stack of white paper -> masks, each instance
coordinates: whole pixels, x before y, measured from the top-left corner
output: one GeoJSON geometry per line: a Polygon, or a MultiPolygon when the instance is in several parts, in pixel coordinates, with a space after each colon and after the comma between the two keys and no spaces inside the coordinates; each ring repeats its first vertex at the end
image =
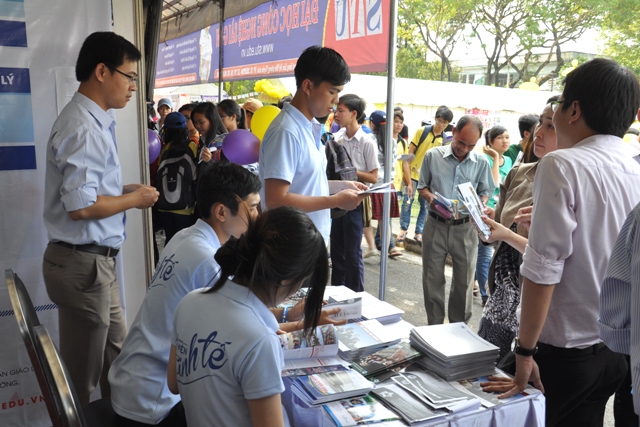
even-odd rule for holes
{"type": "Polygon", "coordinates": [[[493,373],[495,366],[495,361],[499,353],[499,348],[480,337],[463,323],[455,323],[417,327],[412,330],[410,336],[411,345],[424,353],[425,357],[417,362],[429,370],[436,373],[448,381],[454,381],[493,373]]]}
{"type": "Polygon", "coordinates": [[[339,356],[347,361],[351,361],[357,358],[361,358],[389,346],[400,342],[400,338],[394,336],[381,324],[376,320],[361,321],[363,322],[351,323],[337,327],[337,331],[339,342],[339,356]]]}

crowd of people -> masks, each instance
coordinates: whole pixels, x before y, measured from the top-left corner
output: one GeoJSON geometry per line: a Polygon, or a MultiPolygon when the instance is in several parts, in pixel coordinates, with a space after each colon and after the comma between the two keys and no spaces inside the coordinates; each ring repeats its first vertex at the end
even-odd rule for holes
{"type": "Polygon", "coordinates": [[[640,220],[640,165],[621,141],[640,109],[640,84],[633,73],[611,60],[593,59],[568,74],[561,94],[550,98],[539,114],[520,118],[520,141],[512,145],[506,128],[497,125],[487,130],[475,115],[456,118],[447,106],[437,108],[434,123],[421,125],[409,142],[402,109],[394,109],[392,140],[386,142],[387,116],[379,109],[366,116],[364,98],[341,92],[352,76],[343,57],[333,49],[313,46],[303,51],[295,66],[296,93],[285,102],[262,138],[258,165],[240,165],[227,161],[222,143],[229,132],[249,128],[259,101],[188,104],[174,112],[171,100],[160,99],[158,129],[164,142],[155,170],[155,186],[122,183],[111,110],[124,107],[137,87],[138,49],[114,32],[92,33],[84,42],[75,68],[80,87],[55,123],[48,143],[44,218],[50,241],[44,255],[43,272],[48,294],[59,310],[60,350],[82,405],[86,405],[98,383],[124,426],[287,425],[287,415],[281,406],[283,356],[277,333],[330,323],[338,309],[321,310],[326,283],[364,290],[363,260],[388,245],[391,258],[401,254],[393,240],[382,242],[371,228],[371,220],[383,221],[383,196],[363,194],[373,184],[393,183],[390,217],[400,217],[399,243],[406,239],[412,203],[417,196],[420,206],[414,237],[422,246],[423,290],[427,324],[470,321],[475,281],[485,306],[478,334],[500,348],[500,364],[514,374],[514,379],[490,377],[483,387],[507,397],[522,392],[529,381],[546,394],[546,426],[602,426],[606,401],[615,393],[616,425],[638,425],[640,394],[631,394],[632,384],[640,384],[639,318],[640,243],[636,229],[640,220]],[[117,288],[115,257],[124,241],[125,211],[153,207],[167,237],[142,306],[127,333],[117,288]],[[458,185],[469,183],[484,206],[482,219],[492,232],[479,238],[478,227],[463,204],[452,214],[441,206],[458,203],[458,185]],[[308,297],[292,308],[277,308],[278,304],[304,286],[308,297]],[[452,259],[451,291],[445,311],[445,259],[452,259]],[[175,187],[176,163],[192,186],[175,187]],[[383,173],[388,150],[392,150],[391,177],[383,173]],[[369,247],[363,255],[363,235],[369,247]]]}

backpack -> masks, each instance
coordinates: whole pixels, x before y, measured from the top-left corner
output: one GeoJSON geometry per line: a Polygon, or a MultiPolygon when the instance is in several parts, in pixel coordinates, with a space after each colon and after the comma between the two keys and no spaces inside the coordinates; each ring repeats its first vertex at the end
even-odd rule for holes
{"type": "MultiPolygon", "coordinates": [[[[328,180],[334,180],[357,181],[357,169],[354,167],[347,151],[343,145],[334,140],[333,134],[327,132],[322,135],[322,139],[325,144],[325,152],[327,159],[327,163],[326,172],[328,180]]],[[[337,218],[345,215],[348,211],[338,208],[331,209],[331,218],[337,218]]]]}
{"type": "Polygon", "coordinates": [[[428,135],[431,131],[432,130],[432,126],[431,125],[427,125],[423,130],[423,131],[420,137],[418,144],[416,148],[416,151],[424,141],[428,135]]]}
{"type": "Polygon", "coordinates": [[[196,174],[196,159],[190,146],[190,140],[179,143],[172,142],[169,148],[162,154],[157,172],[156,187],[160,194],[155,205],[158,209],[170,211],[186,209],[194,206],[195,202],[196,174]]]}

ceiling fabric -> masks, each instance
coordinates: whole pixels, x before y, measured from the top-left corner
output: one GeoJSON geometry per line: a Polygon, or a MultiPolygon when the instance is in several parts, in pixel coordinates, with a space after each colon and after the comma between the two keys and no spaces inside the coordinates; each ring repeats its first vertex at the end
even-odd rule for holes
{"type": "MultiPolygon", "coordinates": [[[[220,22],[220,0],[164,0],[163,7],[163,16],[160,28],[160,36],[159,41],[162,42],[184,36],[216,23],[220,22]]],[[[275,0],[225,0],[225,19],[243,14],[264,3],[268,3],[275,0]]]]}

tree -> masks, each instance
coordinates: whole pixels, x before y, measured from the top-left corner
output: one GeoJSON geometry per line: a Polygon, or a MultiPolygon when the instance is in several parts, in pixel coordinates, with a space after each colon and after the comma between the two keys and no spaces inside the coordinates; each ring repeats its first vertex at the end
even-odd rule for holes
{"type": "Polygon", "coordinates": [[[634,71],[636,75],[640,75],[640,24],[640,5],[637,0],[612,0],[612,4],[609,12],[605,18],[602,29],[602,34],[606,44],[604,53],[621,64],[629,68],[634,71]]]}
{"type": "MultiPolygon", "coordinates": [[[[404,41],[405,47],[398,49],[398,64],[402,64],[412,68],[418,68],[427,66],[426,53],[431,52],[439,59],[439,71],[437,80],[444,81],[452,81],[454,77],[454,67],[449,59],[457,43],[465,38],[464,32],[471,17],[474,6],[474,2],[470,0],[435,0],[428,2],[421,0],[399,0],[399,25],[398,36],[404,41]],[[403,62],[399,61],[402,56],[403,62]],[[415,40],[417,35],[419,39],[415,40]]],[[[429,68],[433,67],[432,63],[429,68]]]]}
{"type": "Polygon", "coordinates": [[[510,87],[514,87],[522,81],[528,81],[532,77],[537,77],[538,84],[542,84],[551,78],[557,77],[564,64],[562,46],[568,42],[577,40],[588,29],[600,25],[603,12],[608,6],[606,2],[598,0],[489,0],[484,7],[476,9],[473,24],[474,33],[480,41],[487,60],[487,69],[485,84],[490,85],[497,83],[500,71],[507,66],[516,72],[516,77],[508,83],[510,87]],[[555,59],[556,67],[545,74],[541,75],[547,65],[555,59]],[[483,31],[493,37],[493,43],[483,43],[483,31]]]}
{"type": "Polygon", "coordinates": [[[234,96],[248,94],[254,92],[254,87],[257,80],[235,80],[237,81],[224,82],[223,89],[227,92],[228,96],[234,96]]]}

